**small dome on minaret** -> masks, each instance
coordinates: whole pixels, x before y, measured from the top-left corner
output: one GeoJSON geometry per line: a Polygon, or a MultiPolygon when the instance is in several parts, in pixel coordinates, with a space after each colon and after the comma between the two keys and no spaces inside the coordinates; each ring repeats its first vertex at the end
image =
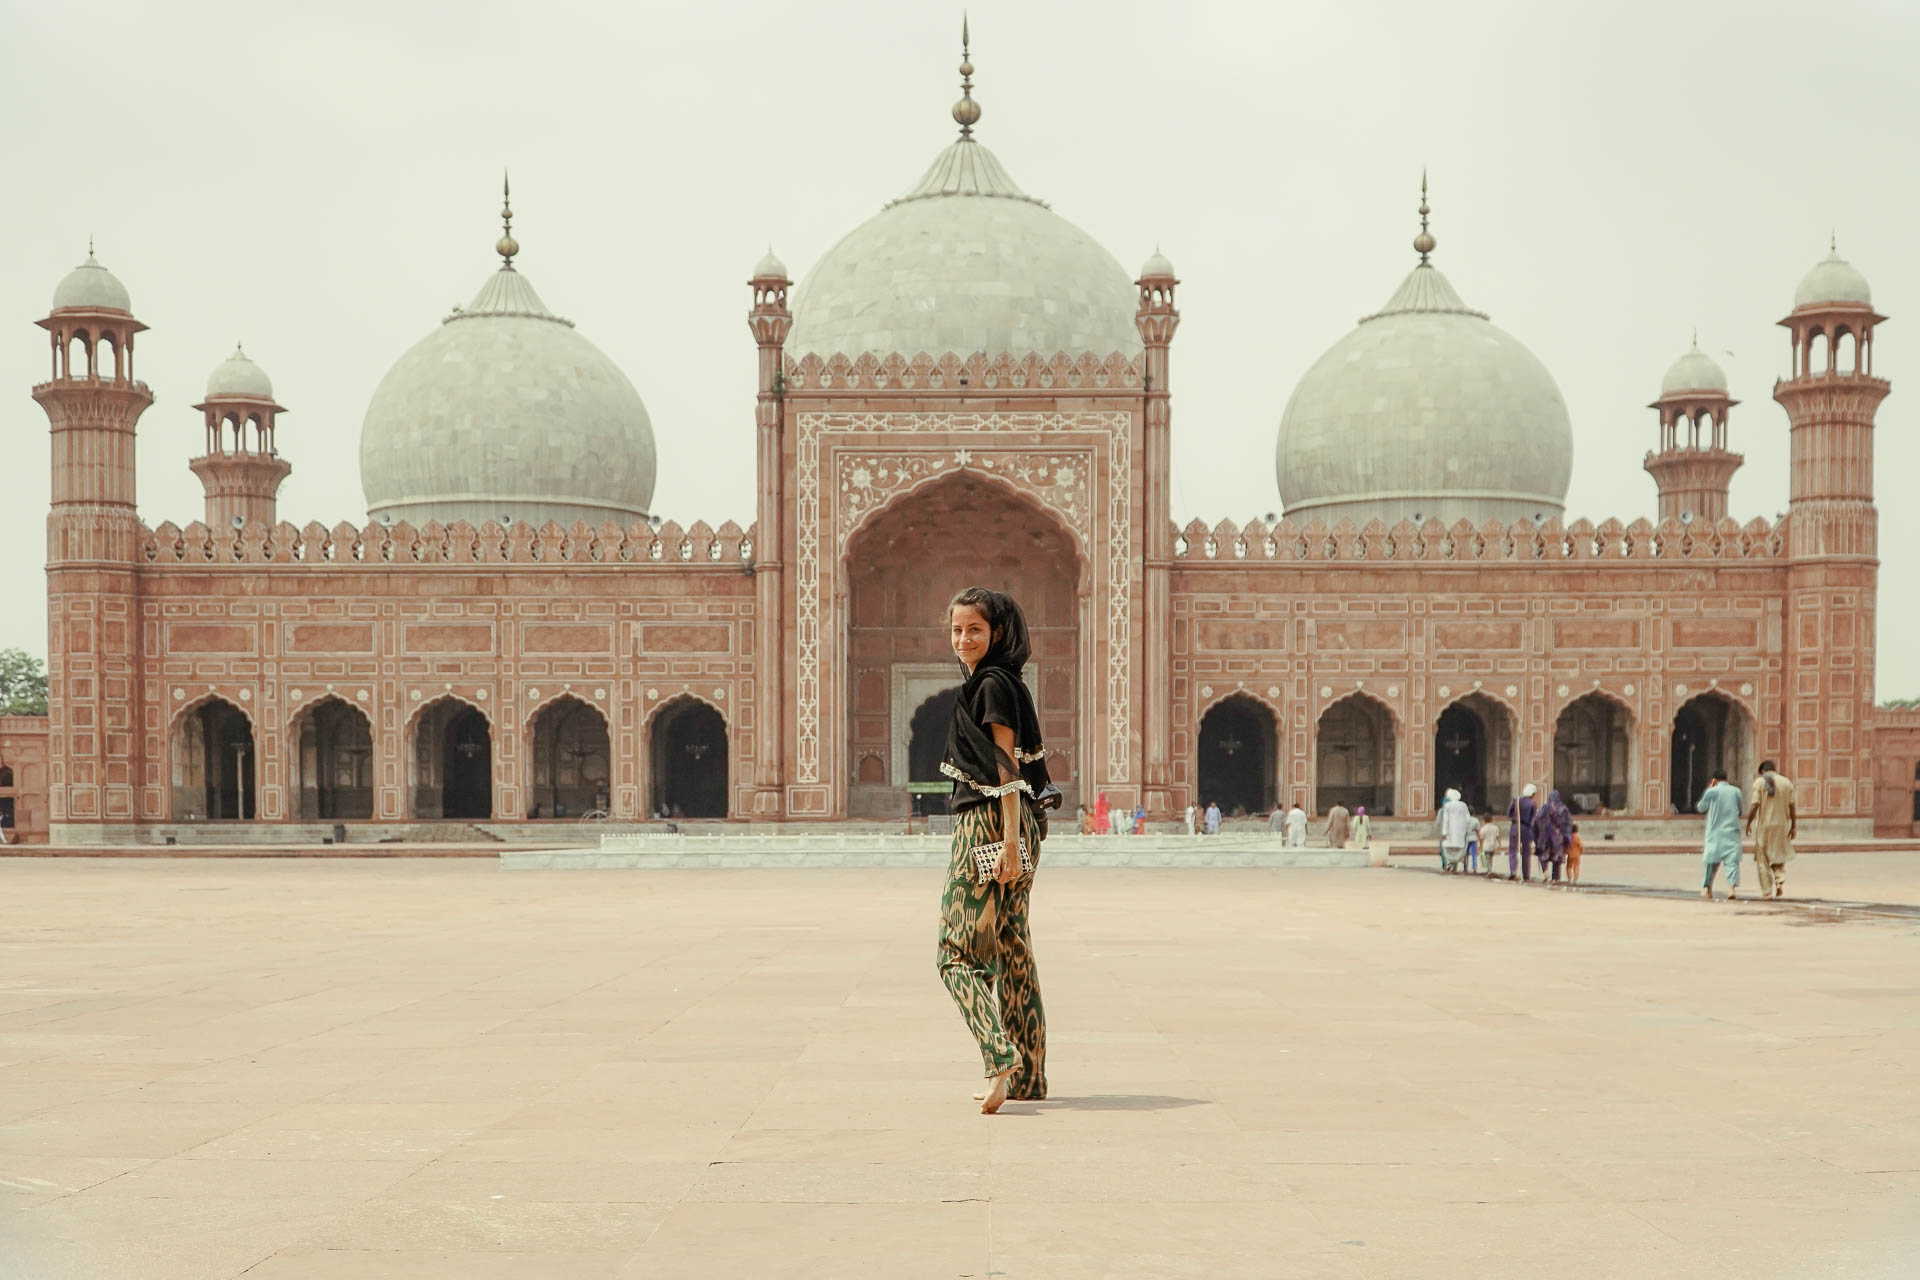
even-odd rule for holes
{"type": "Polygon", "coordinates": [[[1173,265],[1156,247],[1155,252],[1146,260],[1140,271],[1140,279],[1163,277],[1173,277],[1175,273],[1173,265]]]}
{"type": "Polygon", "coordinates": [[[116,310],[130,313],[130,297],[124,285],[109,271],[97,261],[90,242],[88,258],[65,277],[56,288],[52,301],[52,309],[83,308],[116,310]]]}
{"type": "Polygon", "coordinates": [[[264,370],[247,356],[240,345],[236,344],[235,352],[214,369],[208,379],[205,395],[208,399],[223,396],[232,396],[271,400],[274,394],[271,382],[264,370]]]}
{"type": "Polygon", "coordinates": [[[754,268],[752,278],[788,278],[787,268],[783,262],[770,247],[754,268]]]}
{"type": "Polygon", "coordinates": [[[1696,338],[1691,350],[1678,359],[1668,370],[1661,383],[1662,397],[1688,392],[1705,392],[1726,393],[1729,387],[1725,371],[1713,358],[1700,350],[1696,338]]]}
{"type": "Polygon", "coordinates": [[[1865,276],[1838,254],[1836,245],[1830,243],[1830,254],[1807,273],[1796,288],[1794,301],[1795,309],[1827,303],[1872,305],[1870,288],[1865,276]]]}

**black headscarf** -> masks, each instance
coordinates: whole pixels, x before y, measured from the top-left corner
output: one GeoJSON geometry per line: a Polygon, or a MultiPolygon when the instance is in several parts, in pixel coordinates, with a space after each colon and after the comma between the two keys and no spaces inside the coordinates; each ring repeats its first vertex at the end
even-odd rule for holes
{"type": "Polygon", "coordinates": [[[988,650],[963,685],[955,701],[941,772],[956,781],[952,807],[959,808],[1018,789],[1035,797],[1050,783],[1035,705],[1020,674],[1030,655],[1030,642],[1024,617],[1016,602],[1004,593],[976,587],[962,592],[952,603],[977,609],[988,623],[991,637],[988,650]],[[1010,758],[999,748],[982,717],[990,704],[1012,715],[1016,757],[1010,758]]]}

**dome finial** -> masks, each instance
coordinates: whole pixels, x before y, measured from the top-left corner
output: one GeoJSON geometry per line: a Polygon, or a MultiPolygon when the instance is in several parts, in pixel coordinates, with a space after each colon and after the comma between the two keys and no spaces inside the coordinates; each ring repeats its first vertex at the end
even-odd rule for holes
{"type": "Polygon", "coordinates": [[[89,258],[92,259],[95,255],[95,239],[94,235],[91,231],[89,234],[89,258]]]}
{"type": "Polygon", "coordinates": [[[503,259],[503,270],[513,270],[513,258],[518,252],[519,246],[511,231],[512,213],[510,203],[510,174],[503,169],[503,233],[496,245],[496,249],[503,259]]]}
{"type": "Polygon", "coordinates": [[[952,107],[952,117],[960,126],[961,139],[970,139],[973,127],[981,118],[981,107],[971,99],[971,77],[973,69],[970,59],[970,35],[967,15],[963,11],[963,55],[959,70],[962,76],[962,98],[952,107]]]}
{"type": "Polygon", "coordinates": [[[1413,246],[1420,257],[1420,265],[1424,266],[1429,265],[1429,256],[1438,243],[1428,230],[1430,209],[1427,201],[1428,183],[1426,169],[1423,165],[1421,188],[1421,200],[1418,210],[1420,218],[1420,231],[1413,241],[1413,246]]]}

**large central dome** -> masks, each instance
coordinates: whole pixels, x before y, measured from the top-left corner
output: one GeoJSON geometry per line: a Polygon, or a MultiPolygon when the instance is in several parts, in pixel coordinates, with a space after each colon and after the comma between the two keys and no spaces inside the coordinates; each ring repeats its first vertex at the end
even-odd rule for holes
{"type": "Polygon", "coordinates": [[[1383,308],[1328,350],[1300,380],[1283,414],[1277,441],[1277,476],[1285,512],[1301,521],[1318,516],[1330,525],[1345,517],[1362,526],[1377,517],[1390,526],[1400,520],[1544,519],[1562,515],[1572,467],[1572,431],[1565,402],[1550,372],[1525,346],[1467,305],[1427,257],[1435,241],[1423,228],[1415,246],[1422,259],[1383,308]]]}
{"type": "Polygon", "coordinates": [[[953,110],[963,135],[938,155],[918,184],[834,245],[798,286],[788,350],[792,355],[942,354],[1136,354],[1143,345],[1135,327],[1136,291],[1121,264],[1092,238],[1017,186],[991,151],[970,136],[980,109],[968,93],[953,110]]]}
{"type": "Polygon", "coordinates": [[[617,365],[566,321],[550,312],[512,260],[519,247],[508,231],[498,246],[505,262],[474,298],[403,355],[381,381],[367,408],[361,439],[362,483],[371,516],[393,520],[483,523],[487,520],[600,525],[610,518],[625,524],[648,514],[655,484],[655,447],[648,414],[638,393],[617,365]]]}

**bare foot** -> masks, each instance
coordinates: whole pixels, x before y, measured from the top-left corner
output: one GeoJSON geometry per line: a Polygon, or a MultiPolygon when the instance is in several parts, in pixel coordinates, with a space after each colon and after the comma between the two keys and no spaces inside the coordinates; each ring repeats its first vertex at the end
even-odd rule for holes
{"type": "Polygon", "coordinates": [[[974,1095],[981,1103],[981,1113],[990,1115],[995,1114],[1007,1099],[1009,1084],[1015,1067],[1010,1067],[1003,1072],[991,1078],[987,1090],[983,1093],[974,1095]]]}

